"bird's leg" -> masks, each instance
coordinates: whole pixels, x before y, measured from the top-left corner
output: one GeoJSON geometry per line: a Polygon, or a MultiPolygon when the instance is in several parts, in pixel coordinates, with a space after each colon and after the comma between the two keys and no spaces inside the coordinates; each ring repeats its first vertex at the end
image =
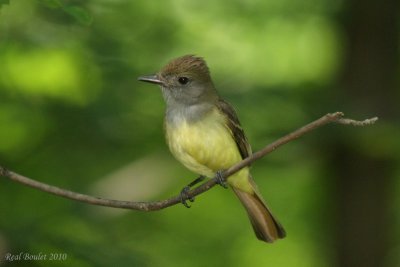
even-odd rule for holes
{"type": "Polygon", "coordinates": [[[216,182],[216,183],[220,185],[224,188],[228,188],[227,184],[225,178],[224,180],[223,170],[218,170],[220,171],[217,171],[215,176],[216,182]]]}
{"type": "Polygon", "coordinates": [[[190,208],[191,206],[185,201],[188,200],[191,202],[194,202],[194,197],[190,197],[189,198],[188,193],[192,187],[205,179],[205,176],[200,176],[197,178],[182,189],[180,194],[181,202],[185,207],[190,208]]]}

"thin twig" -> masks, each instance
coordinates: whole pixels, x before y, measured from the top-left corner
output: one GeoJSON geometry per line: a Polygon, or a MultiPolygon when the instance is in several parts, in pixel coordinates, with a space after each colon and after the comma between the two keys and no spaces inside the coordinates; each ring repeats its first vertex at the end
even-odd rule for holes
{"type": "MultiPolygon", "coordinates": [[[[149,202],[138,202],[114,200],[101,198],[75,192],[54,186],[39,182],[9,170],[0,165],[0,175],[27,186],[62,197],[94,205],[118,208],[146,211],[159,210],[182,202],[180,196],[175,196],[165,200],[149,202]]],[[[326,124],[334,122],[345,125],[362,126],[371,125],[377,121],[377,117],[360,121],[344,118],[341,112],[327,114],[319,119],[312,122],[285,136],[268,145],[259,151],[246,158],[223,172],[221,177],[225,180],[230,176],[238,171],[277,149],[277,148],[310,132],[326,124]]],[[[194,197],[210,189],[216,185],[216,177],[193,189],[186,194],[188,198],[194,197]]]]}
{"type": "Polygon", "coordinates": [[[337,123],[345,125],[360,126],[365,126],[373,124],[378,120],[378,117],[373,117],[375,118],[366,119],[362,121],[358,121],[346,118],[342,118],[337,121],[337,123]]]}

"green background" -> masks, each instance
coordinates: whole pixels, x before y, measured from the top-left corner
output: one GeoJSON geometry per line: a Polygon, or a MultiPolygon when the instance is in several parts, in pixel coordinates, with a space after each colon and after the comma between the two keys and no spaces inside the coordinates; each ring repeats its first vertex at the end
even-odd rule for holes
{"type": "Polygon", "coordinates": [[[287,238],[271,245],[256,240],[243,208],[230,191],[217,187],[198,197],[190,210],[179,205],[155,212],[128,211],[87,205],[40,192],[2,178],[0,182],[0,266],[322,266],[400,266],[400,216],[399,65],[399,7],[395,0],[349,1],[311,0],[186,1],[182,0],[155,1],[101,0],[74,1],[52,0],[2,0],[0,6],[0,165],[37,180],[79,192],[121,200],[143,201],[164,199],[178,193],[183,186],[196,177],[173,159],[165,144],[162,129],[164,105],[159,88],[136,81],[138,76],[154,73],[171,59],[186,54],[195,54],[206,58],[219,93],[236,107],[243,127],[255,151],[287,133],[329,112],[342,111],[349,117],[357,119],[379,116],[380,120],[373,126],[364,128],[336,125],[328,125],[283,147],[252,165],[252,173],[269,205],[287,231],[287,238]],[[20,252],[34,254],[66,253],[66,261],[6,261],[7,253],[17,256],[20,252]]]}

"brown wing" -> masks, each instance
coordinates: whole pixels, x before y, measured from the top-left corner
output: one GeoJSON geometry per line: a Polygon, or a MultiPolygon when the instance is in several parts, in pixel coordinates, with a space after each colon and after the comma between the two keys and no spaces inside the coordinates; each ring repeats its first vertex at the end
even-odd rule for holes
{"type": "Polygon", "coordinates": [[[217,106],[222,113],[226,115],[227,119],[227,124],[237,145],[241,155],[243,159],[247,157],[252,154],[251,148],[249,144],[242,128],[239,121],[235,111],[233,107],[228,103],[222,99],[218,99],[217,106]]]}

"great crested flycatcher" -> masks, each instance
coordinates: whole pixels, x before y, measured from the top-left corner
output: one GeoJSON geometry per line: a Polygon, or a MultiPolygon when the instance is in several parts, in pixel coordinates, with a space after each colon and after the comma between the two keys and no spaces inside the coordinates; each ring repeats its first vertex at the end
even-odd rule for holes
{"type": "MultiPolygon", "coordinates": [[[[202,58],[191,55],[187,55],[171,61],[155,75],[139,77],[139,80],[160,85],[166,105],[166,111],[164,124],[166,140],[170,150],[177,160],[192,171],[206,177],[213,177],[220,171],[228,168],[237,163],[251,154],[251,148],[241,127],[235,111],[232,106],[220,98],[211,79],[209,70],[205,62],[202,58]]],[[[249,168],[246,167],[229,177],[227,181],[247,211],[251,223],[258,239],[269,242],[285,237],[285,231],[278,221],[274,218],[260,194],[255,183],[250,175],[249,168]]]]}

